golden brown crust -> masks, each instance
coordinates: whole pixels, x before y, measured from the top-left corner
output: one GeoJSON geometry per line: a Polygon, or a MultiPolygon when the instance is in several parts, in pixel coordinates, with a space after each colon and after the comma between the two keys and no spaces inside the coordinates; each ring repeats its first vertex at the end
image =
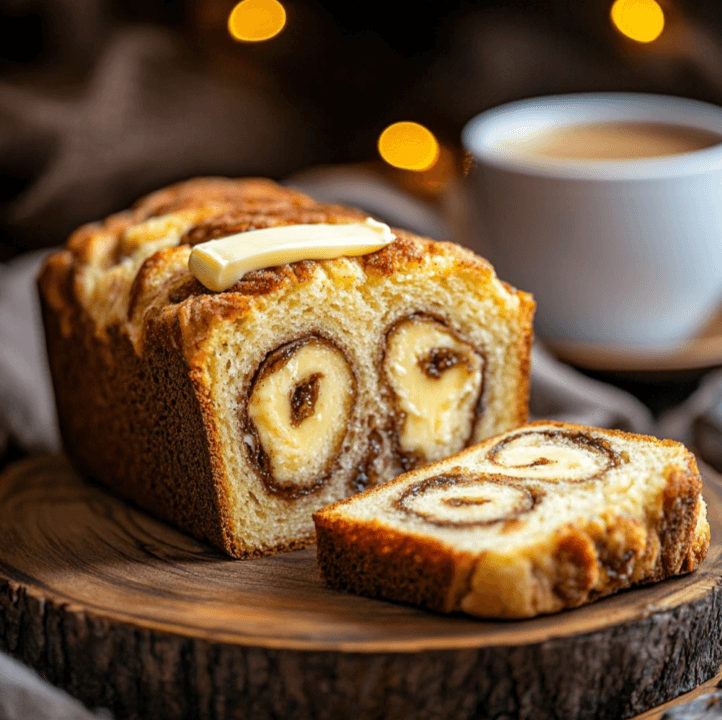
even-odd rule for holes
{"type": "Polygon", "coordinates": [[[163,519],[170,520],[214,544],[232,549],[233,540],[229,530],[223,484],[218,482],[217,443],[213,430],[213,414],[203,387],[188,370],[181,348],[178,321],[169,314],[160,315],[149,323],[148,351],[139,358],[127,338],[114,330],[110,344],[82,326],[87,320],[81,319],[70,334],[64,337],[56,315],[43,302],[43,308],[50,363],[60,415],[60,427],[66,451],[80,470],[103,480],[106,484],[163,519]],[[194,481],[180,485],[174,479],[188,476],[194,481]],[[179,445],[185,449],[182,455],[175,453],[179,445]],[[161,382],[148,381],[162,378],[161,382]]]}
{"type": "Polygon", "coordinates": [[[152,217],[180,211],[207,203],[214,203],[236,207],[240,206],[260,209],[284,206],[300,208],[316,206],[316,202],[303,193],[284,188],[270,180],[263,178],[252,178],[234,179],[222,177],[201,177],[179,182],[145,196],[136,202],[132,210],[137,220],[142,220],[152,217]]]}
{"type": "MultiPolygon", "coordinates": [[[[232,515],[232,479],[228,477],[221,456],[222,439],[216,424],[217,409],[209,390],[207,367],[213,355],[209,340],[220,329],[253,316],[265,302],[281,302],[323,272],[334,273],[334,261],[305,261],[249,273],[227,291],[218,293],[206,289],[188,271],[187,260],[191,245],[220,235],[279,224],[350,222],[367,216],[355,209],[317,203],[307,196],[263,179],[198,178],[171,186],[139,200],[131,209],[77,229],[63,250],[50,256],[39,278],[48,349],[64,445],[78,467],[163,518],[237,556],[250,556],[302,546],[313,540],[313,528],[273,547],[241,547],[232,515]]],[[[383,282],[399,273],[410,273],[433,257],[444,263],[445,273],[468,273],[478,285],[495,283],[510,303],[517,302],[513,321],[522,324],[518,344],[511,351],[520,369],[510,422],[515,425],[526,419],[533,302],[530,296],[501,285],[487,262],[456,245],[435,242],[398,229],[396,241],[379,252],[346,261],[372,282],[383,282]]]]}
{"type": "Polygon", "coordinates": [[[533,341],[533,319],[536,306],[532,296],[528,293],[517,291],[523,308],[521,314],[521,330],[516,351],[517,357],[521,358],[521,385],[515,398],[516,408],[517,425],[522,425],[528,422],[528,400],[530,393],[531,367],[531,357],[533,341]]]}
{"type": "MultiPolygon", "coordinates": [[[[80,270],[90,267],[107,268],[109,264],[118,263],[123,256],[119,249],[123,235],[131,227],[160,215],[185,211],[218,203],[215,212],[193,224],[181,235],[180,243],[189,245],[224,234],[252,229],[250,221],[254,219],[257,227],[304,222],[346,222],[363,218],[366,214],[354,209],[316,203],[306,196],[261,179],[232,180],[224,178],[198,178],[163,189],[140,200],[132,210],[111,216],[101,223],[90,223],[74,232],[66,246],[72,256],[71,273],[73,281],[80,270]]],[[[384,279],[403,271],[412,271],[431,254],[451,260],[449,271],[457,272],[467,269],[478,275],[481,282],[493,276],[493,269],[487,261],[454,244],[436,242],[394,227],[397,240],[381,250],[355,259],[369,275],[384,279]]],[[[280,287],[303,284],[321,261],[303,261],[295,264],[249,273],[226,292],[238,297],[276,293],[280,287]]],[[[162,249],[145,258],[139,268],[133,273],[126,317],[131,317],[138,296],[168,261],[162,249]]],[[[534,303],[530,295],[501,284],[520,299],[524,326],[520,341],[521,349],[527,368],[530,362],[528,350],[531,344],[534,303]]],[[[218,294],[203,287],[186,271],[183,281],[172,288],[174,305],[186,299],[205,295],[215,298],[218,294]]],[[[53,271],[53,259],[40,278],[41,293],[52,296],[59,280],[53,271]]],[[[76,289],[74,300],[77,306],[85,305],[76,289]]],[[[521,393],[521,404],[526,407],[525,394],[521,393]]],[[[65,310],[62,303],[55,310],[65,310]]],[[[161,307],[168,299],[162,296],[161,307]]]]}
{"type": "Polygon", "coordinates": [[[283,203],[270,207],[264,206],[260,207],[233,209],[204,219],[184,233],[180,243],[193,246],[206,241],[246,231],[295,224],[317,224],[321,223],[334,224],[352,221],[363,221],[368,215],[360,211],[336,205],[318,205],[314,207],[297,207],[283,203]]]}
{"type": "Polygon", "coordinates": [[[342,518],[329,516],[321,512],[316,514],[317,556],[321,573],[328,584],[337,589],[372,597],[377,597],[414,604],[441,612],[451,612],[465,588],[473,565],[473,556],[465,553],[456,553],[432,539],[420,544],[413,538],[374,522],[358,526],[342,518]]]}
{"type": "MultiPolygon", "coordinates": [[[[420,486],[417,477],[434,476],[436,465],[399,478],[356,497],[344,499],[314,514],[320,572],[329,585],[346,591],[410,603],[445,612],[460,610],[483,617],[519,618],[575,607],[637,584],[648,583],[697,569],[709,547],[709,527],[701,494],[702,483],[693,455],[676,442],[614,430],[602,430],[552,421],[537,421],[513,432],[536,428],[593,433],[598,438],[615,438],[631,446],[624,453],[633,454],[636,447],[668,453],[657,490],[646,491],[643,478],[638,489],[645,502],[636,515],[620,511],[614,505],[597,507],[591,517],[583,516],[543,535],[532,536],[508,551],[505,545],[510,534],[524,532],[524,522],[518,521],[501,531],[497,547],[470,552],[454,547],[453,536],[422,530],[417,525],[404,530],[388,523],[389,516],[372,509],[385,506],[389,498],[420,486]],[[348,513],[364,502],[360,516],[348,513]]],[[[444,462],[442,473],[453,461],[467,467],[464,457],[483,456],[487,448],[496,447],[503,435],[466,450],[444,462]]]]}
{"type": "Polygon", "coordinates": [[[656,571],[661,577],[696,568],[699,561],[694,551],[696,539],[697,516],[702,485],[694,459],[690,455],[690,461],[687,469],[677,468],[670,471],[662,498],[662,512],[656,530],[660,540],[660,552],[656,571]]]}

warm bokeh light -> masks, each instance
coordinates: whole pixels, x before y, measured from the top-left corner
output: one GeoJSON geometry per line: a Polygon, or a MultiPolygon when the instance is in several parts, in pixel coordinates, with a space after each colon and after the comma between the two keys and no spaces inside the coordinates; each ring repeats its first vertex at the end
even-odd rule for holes
{"type": "Polygon", "coordinates": [[[243,0],[234,7],[228,19],[228,30],[235,39],[254,42],[266,40],[278,34],[283,28],[286,22],[286,12],[282,4],[276,0],[243,0]]]}
{"type": "Polygon", "coordinates": [[[623,34],[636,41],[646,43],[651,42],[658,38],[664,27],[665,20],[663,10],[655,0],[616,0],[611,9],[611,17],[614,24],[623,34]]]}
{"type": "Polygon", "coordinates": [[[434,135],[426,127],[414,122],[403,121],[395,123],[386,128],[381,134],[378,141],[378,149],[382,158],[389,164],[402,169],[421,171],[431,168],[439,158],[439,145],[434,135]]]}

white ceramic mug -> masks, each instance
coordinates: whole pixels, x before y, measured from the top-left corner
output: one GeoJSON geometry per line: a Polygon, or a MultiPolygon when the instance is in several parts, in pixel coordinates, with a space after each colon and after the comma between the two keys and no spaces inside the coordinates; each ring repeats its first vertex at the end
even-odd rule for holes
{"type": "Polygon", "coordinates": [[[540,97],[513,103],[483,113],[467,123],[461,139],[476,161],[468,178],[471,236],[462,240],[493,263],[500,278],[534,294],[538,305],[535,327],[541,338],[603,346],[663,349],[677,345],[697,332],[722,299],[722,144],[704,149],[659,157],[612,160],[571,160],[519,152],[508,140],[523,134],[576,124],[618,122],[654,122],[701,129],[722,134],[722,109],[709,104],[667,96],[621,93],[540,97]]]}

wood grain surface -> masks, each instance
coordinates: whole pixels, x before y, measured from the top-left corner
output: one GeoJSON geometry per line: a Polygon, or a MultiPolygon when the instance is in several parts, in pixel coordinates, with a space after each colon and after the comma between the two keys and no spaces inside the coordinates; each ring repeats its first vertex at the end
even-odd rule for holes
{"type": "Polygon", "coordinates": [[[417,718],[621,718],[634,716],[689,691],[718,674],[722,659],[722,488],[712,471],[703,472],[713,538],[708,557],[696,573],[622,593],[582,608],[532,620],[486,622],[460,615],[444,616],[401,605],[347,595],[327,589],[319,579],[313,549],[257,560],[235,561],[152,518],[94,484],[79,478],[61,456],[19,462],[0,477],[0,646],[91,706],[108,707],[116,718],[417,718]]]}

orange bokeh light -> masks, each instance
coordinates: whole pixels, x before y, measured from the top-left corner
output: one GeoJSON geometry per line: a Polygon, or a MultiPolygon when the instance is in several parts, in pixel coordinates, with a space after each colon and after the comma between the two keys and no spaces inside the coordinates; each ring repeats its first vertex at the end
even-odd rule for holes
{"type": "Polygon", "coordinates": [[[427,170],[435,164],[439,156],[439,144],[433,133],[423,126],[414,122],[405,121],[395,123],[387,127],[380,135],[378,141],[378,150],[382,158],[392,166],[404,169],[420,171],[427,170]]]}
{"type": "Polygon", "coordinates": [[[243,41],[256,42],[269,39],[281,32],[286,22],[286,12],[282,4],[276,0],[243,0],[233,8],[228,19],[228,30],[235,39],[243,41]]]}
{"type": "Polygon", "coordinates": [[[619,31],[628,37],[639,42],[646,43],[654,41],[659,37],[663,30],[665,22],[664,13],[660,5],[654,0],[615,0],[610,12],[612,21],[619,31]]]}

